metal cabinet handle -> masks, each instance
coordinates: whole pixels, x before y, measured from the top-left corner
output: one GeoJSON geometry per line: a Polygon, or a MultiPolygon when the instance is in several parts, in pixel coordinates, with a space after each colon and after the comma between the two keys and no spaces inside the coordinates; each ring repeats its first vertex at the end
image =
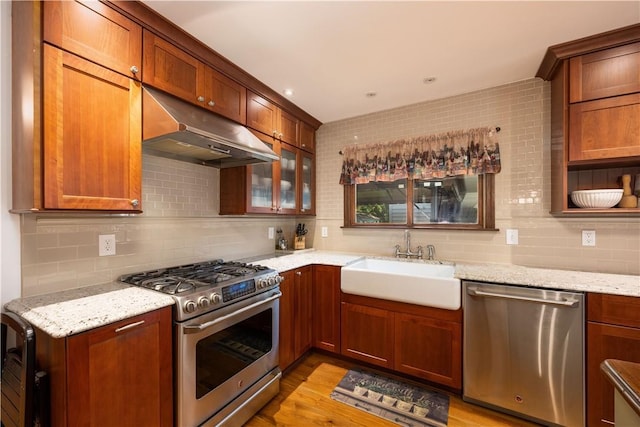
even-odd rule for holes
{"type": "Polygon", "coordinates": [[[205,100],[206,99],[202,96],[198,96],[197,99],[199,102],[204,102],[205,100]]]}
{"type": "Polygon", "coordinates": [[[273,136],[276,137],[277,137],[277,132],[278,134],[277,130],[273,130],[273,136]]]}
{"type": "Polygon", "coordinates": [[[294,273],[298,276],[301,276],[302,274],[302,272],[298,271],[294,273]]]}
{"type": "Polygon", "coordinates": [[[132,200],[131,201],[131,205],[134,207],[138,207],[140,203],[138,199],[134,199],[132,200]]]}
{"type": "Polygon", "coordinates": [[[130,71],[134,74],[137,74],[139,72],[139,68],[136,66],[134,65],[130,67],[130,71]]]}
{"type": "Polygon", "coordinates": [[[135,322],[118,328],[114,331],[117,333],[136,327],[145,323],[145,320],[140,320],[142,321],[135,322]]]}
{"type": "Polygon", "coordinates": [[[468,288],[467,293],[473,296],[482,296],[516,300],[539,303],[557,305],[565,306],[570,307],[575,307],[579,304],[579,300],[572,300],[564,299],[559,301],[553,300],[549,300],[538,298],[534,298],[521,296],[496,293],[481,291],[476,288],[468,288]]]}
{"type": "Polygon", "coordinates": [[[279,139],[283,139],[283,135],[284,137],[283,133],[279,133],[279,139]]]}
{"type": "Polygon", "coordinates": [[[208,103],[209,106],[212,107],[216,105],[214,101],[212,100],[211,99],[208,103]]]}

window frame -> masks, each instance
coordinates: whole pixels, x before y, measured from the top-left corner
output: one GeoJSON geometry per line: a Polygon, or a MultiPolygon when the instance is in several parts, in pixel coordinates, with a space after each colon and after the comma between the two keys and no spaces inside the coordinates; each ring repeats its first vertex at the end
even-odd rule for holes
{"type": "Polygon", "coordinates": [[[388,228],[391,229],[433,229],[456,230],[479,231],[498,231],[495,227],[495,178],[494,174],[483,174],[478,176],[478,223],[474,224],[452,223],[431,223],[413,224],[413,211],[412,206],[413,200],[414,182],[413,178],[407,178],[407,223],[403,224],[393,223],[356,223],[356,198],[355,184],[351,185],[344,185],[344,199],[343,228],[380,229],[388,228]]]}

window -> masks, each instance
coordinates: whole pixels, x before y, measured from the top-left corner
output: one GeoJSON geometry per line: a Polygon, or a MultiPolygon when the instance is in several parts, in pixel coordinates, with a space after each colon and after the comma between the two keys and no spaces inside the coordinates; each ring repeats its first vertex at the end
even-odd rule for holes
{"type": "Polygon", "coordinates": [[[465,175],[426,180],[405,178],[390,182],[371,181],[367,183],[348,185],[344,187],[345,201],[344,227],[396,227],[493,230],[495,225],[493,200],[494,188],[494,175],[486,175],[465,175]]]}

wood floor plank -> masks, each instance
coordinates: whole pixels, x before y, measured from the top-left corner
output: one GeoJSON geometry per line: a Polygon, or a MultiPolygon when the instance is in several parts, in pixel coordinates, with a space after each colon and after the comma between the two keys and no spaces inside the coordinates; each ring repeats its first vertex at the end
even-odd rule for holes
{"type": "MultiPolygon", "coordinates": [[[[378,427],[390,427],[398,425],[391,422],[331,399],[330,394],[349,369],[353,369],[357,365],[319,353],[311,353],[282,377],[280,393],[257,414],[244,425],[248,427],[286,427],[331,426],[378,427]]],[[[458,396],[449,393],[450,400],[448,427],[532,427],[537,425],[523,420],[490,410],[464,401],[458,396]]]]}

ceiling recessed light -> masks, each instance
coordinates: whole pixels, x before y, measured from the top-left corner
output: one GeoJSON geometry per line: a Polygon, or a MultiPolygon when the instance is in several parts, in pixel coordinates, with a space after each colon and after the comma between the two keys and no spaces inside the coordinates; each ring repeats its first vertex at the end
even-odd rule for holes
{"type": "Polygon", "coordinates": [[[293,96],[294,92],[292,89],[285,89],[284,91],[283,89],[283,94],[288,97],[289,97],[293,96]]]}
{"type": "Polygon", "coordinates": [[[423,83],[425,84],[429,84],[434,82],[436,81],[436,77],[435,76],[431,76],[423,79],[423,83]]]}
{"type": "Polygon", "coordinates": [[[376,96],[377,94],[377,92],[374,92],[373,91],[365,93],[365,96],[369,98],[372,98],[376,96]]]}

